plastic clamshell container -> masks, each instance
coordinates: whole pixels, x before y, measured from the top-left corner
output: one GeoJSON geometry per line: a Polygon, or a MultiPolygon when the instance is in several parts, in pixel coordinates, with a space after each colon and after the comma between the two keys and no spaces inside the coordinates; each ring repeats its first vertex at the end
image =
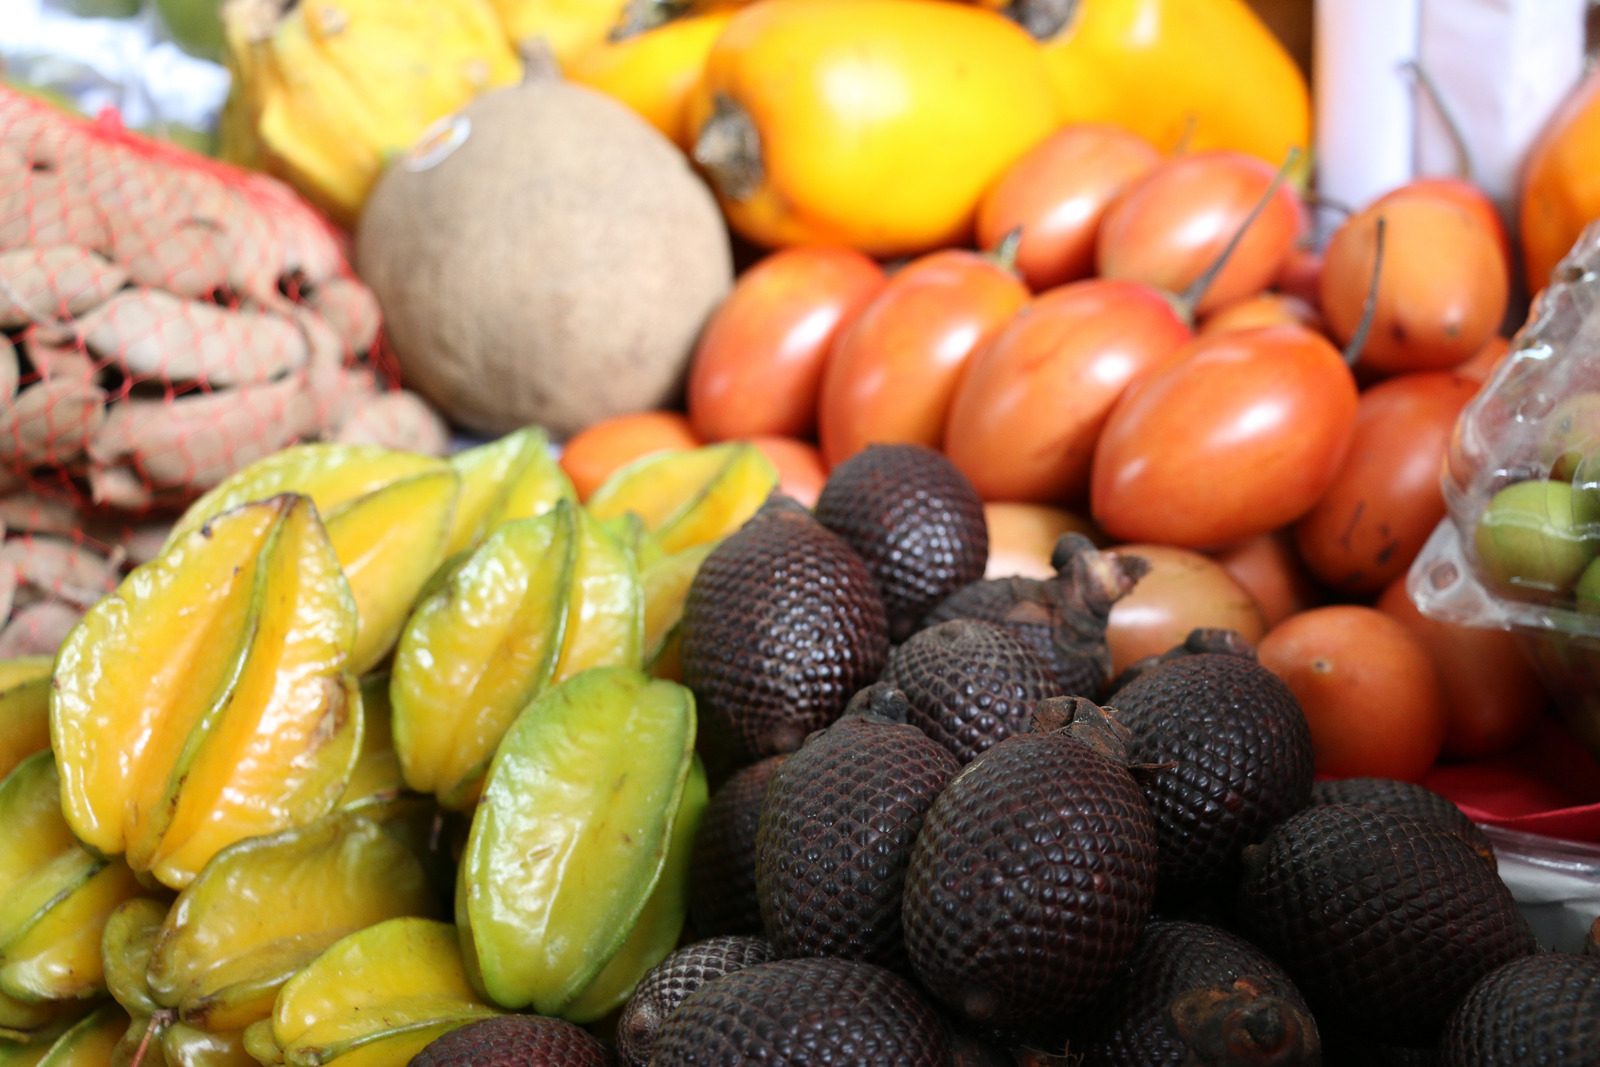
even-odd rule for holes
{"type": "Polygon", "coordinates": [[[1558,712],[1578,741],[1600,758],[1600,467],[1600,222],[1586,229],[1538,297],[1505,358],[1459,418],[1441,479],[1448,512],[1408,571],[1407,589],[1423,615],[1459,624],[1507,630],[1516,635],[1551,693],[1558,712]]]}

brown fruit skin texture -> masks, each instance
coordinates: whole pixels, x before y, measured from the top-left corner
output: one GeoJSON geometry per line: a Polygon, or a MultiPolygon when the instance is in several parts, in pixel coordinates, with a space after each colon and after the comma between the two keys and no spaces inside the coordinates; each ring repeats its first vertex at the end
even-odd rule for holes
{"type": "Polygon", "coordinates": [[[881,599],[870,571],[851,547],[791,500],[776,496],[751,519],[710,552],[691,583],[682,618],[681,672],[685,684],[694,692],[704,731],[720,733],[741,763],[797,749],[808,735],[837,719],[857,690],[878,678],[888,654],[887,624],[881,599]]]}
{"type": "Polygon", "coordinates": [[[1530,1063],[1549,1067],[1579,1067],[1593,1063],[1600,1052],[1600,957],[1550,952],[1528,956],[1506,963],[1478,981],[1452,1013],[1441,1040],[1442,1067],[1519,1067],[1530,1063]]]}
{"type": "Polygon", "coordinates": [[[658,1036],[652,1067],[685,1067],[763,1063],[811,1067],[830,1065],[894,1064],[900,1067],[946,1067],[950,1053],[942,1019],[912,983],[888,970],[858,961],[809,957],[754,965],[709,982],[681,1003],[658,1036]]]}
{"type": "Polygon", "coordinates": [[[618,1058],[623,1067],[647,1067],[660,1029],[680,1003],[707,982],[752,965],[770,962],[777,956],[770,942],[760,938],[740,936],[723,936],[692,943],[673,952],[648,972],[639,982],[617,1021],[616,1036],[618,1058]]]}
{"type": "Polygon", "coordinates": [[[761,934],[762,926],[756,889],[755,855],[760,816],[767,788],[786,755],[777,755],[738,770],[712,794],[697,829],[691,856],[688,909],[690,925],[700,937],[735,934],[761,934]]]}
{"type": "Polygon", "coordinates": [[[1093,997],[1126,961],[1152,906],[1156,877],[1155,825],[1141,790],[1125,766],[1061,730],[1008,737],[967,765],[935,801],[913,851],[901,917],[914,974],[937,997],[973,1022],[998,1026],[1045,1025],[1093,997]]]}
{"type": "Polygon", "coordinates": [[[1143,930],[1127,966],[1081,1015],[1069,1048],[1083,1056],[1081,1067],[1185,1067],[1192,1063],[1226,1063],[1236,1067],[1313,1067],[1320,1062],[1321,1042],[1315,1019],[1287,972],[1255,945],[1222,928],[1181,920],[1151,920],[1143,930]]]}
{"type": "Polygon", "coordinates": [[[905,692],[910,702],[909,722],[952,753],[964,765],[1005,737],[1028,731],[1034,706],[1042,699],[1061,694],[1051,667],[1032,646],[999,625],[975,619],[953,619],[919,631],[891,651],[883,680],[905,692]]]}
{"type": "Polygon", "coordinates": [[[1535,941],[1508,888],[1461,836],[1415,817],[1342,805],[1318,805],[1297,813],[1246,853],[1236,908],[1245,934],[1286,967],[1325,1026],[1360,1034],[1376,1042],[1422,1047],[1437,1041],[1448,1014],[1478,979],[1500,965],[1535,950],[1535,941]]]}
{"type": "Polygon", "coordinates": [[[570,1022],[539,1016],[514,1014],[494,1017],[469,1023],[434,1040],[411,1060],[408,1067],[609,1067],[605,1047],[585,1030],[570,1022]]]}
{"type": "Polygon", "coordinates": [[[763,928],[782,956],[829,956],[863,960],[904,971],[906,958],[901,929],[901,900],[911,848],[934,799],[961,767],[955,757],[914,726],[875,717],[849,715],[815,735],[778,770],[767,792],[757,840],[757,885],[763,928]]]}
{"type": "Polygon", "coordinates": [[[926,613],[957,588],[982,578],[988,555],[988,530],[981,499],[965,475],[937,450],[914,444],[873,444],[832,469],[815,505],[817,520],[840,536],[856,550],[878,583],[889,622],[891,641],[899,642],[911,634],[926,613]]]}
{"type": "Polygon", "coordinates": [[[1108,698],[1119,719],[1131,732],[1130,763],[1158,765],[1140,771],[1138,778],[1154,815],[1160,849],[1160,889],[1164,900],[1175,900],[1232,886],[1242,850],[1308,803],[1315,771],[1310,731],[1292,691],[1248,653],[1201,652],[1182,655],[1144,670],[1108,698]]]}
{"type": "Polygon", "coordinates": [[[1482,829],[1448,798],[1418,783],[1381,777],[1353,777],[1319,780],[1312,785],[1311,804],[1343,804],[1413,816],[1436,824],[1461,836],[1493,869],[1497,869],[1492,843],[1482,829]]]}

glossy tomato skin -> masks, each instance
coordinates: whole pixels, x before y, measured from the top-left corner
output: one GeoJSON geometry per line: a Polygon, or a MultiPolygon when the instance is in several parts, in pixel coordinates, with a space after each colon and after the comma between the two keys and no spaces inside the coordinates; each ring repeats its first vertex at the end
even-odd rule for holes
{"type": "Polygon", "coordinates": [[[1214,559],[1193,550],[1158,544],[1121,544],[1106,550],[1111,556],[1140,556],[1150,567],[1131,591],[1112,606],[1107,625],[1107,643],[1112,659],[1114,676],[1142,658],[1163,653],[1182,643],[1194,628],[1218,628],[1232,630],[1253,646],[1269,629],[1257,600],[1214,559]]]}
{"type": "Polygon", "coordinates": [[[1299,296],[1277,292],[1263,292],[1245,298],[1217,309],[1203,319],[1197,332],[1202,335],[1241,330],[1271,325],[1296,324],[1315,330],[1322,330],[1321,316],[1314,306],[1299,296]]]}
{"type": "Polygon", "coordinates": [[[1163,160],[1159,151],[1145,139],[1120,127],[1099,123],[1073,123],[1062,127],[1013,164],[980,202],[977,217],[978,246],[994,249],[1012,229],[1022,228],[1016,259],[1017,269],[1032,290],[1039,292],[1095,273],[1095,245],[1100,221],[1109,206],[1127,186],[1153,169],[1163,160]]]}
{"type": "Polygon", "coordinates": [[[1463,178],[1452,176],[1422,176],[1414,179],[1382,195],[1374,202],[1374,206],[1393,204],[1411,196],[1436,197],[1460,206],[1473,216],[1494,239],[1508,270],[1512,261],[1509,231],[1495,203],[1481,187],[1463,178]]]}
{"type": "Polygon", "coordinates": [[[1403,624],[1426,648],[1436,666],[1444,699],[1447,726],[1442,750],[1447,757],[1465,759],[1485,758],[1509,751],[1530,735],[1550,700],[1547,691],[1516,643],[1516,638],[1506,631],[1458,625],[1424,616],[1407,593],[1404,574],[1390,584],[1376,602],[1376,608],[1403,624]]]}
{"type": "Polygon", "coordinates": [[[1375,776],[1417,781],[1433,766],[1442,748],[1446,727],[1444,701],[1434,665],[1425,648],[1403,625],[1375,608],[1338,603],[1294,615],[1269,631],[1257,647],[1259,661],[1283,679],[1299,700],[1310,728],[1318,773],[1337,777],[1375,776]]]}
{"type": "Polygon", "coordinates": [[[1028,290],[1016,275],[990,257],[966,250],[948,249],[920,257],[899,270],[838,336],[827,358],[818,405],[819,435],[823,459],[830,469],[872,443],[918,443],[939,449],[956,384],[970,357],[1029,300],[1028,290]]]}
{"type": "Polygon", "coordinates": [[[696,435],[685,414],[670,410],[648,410],[613,416],[585,427],[565,442],[558,460],[559,464],[571,480],[580,501],[586,501],[612,473],[635,460],[656,452],[693,448],[705,443],[696,435]]]}
{"type": "Polygon", "coordinates": [[[886,281],[882,267],[864,254],[842,246],[813,245],[784,249],[766,256],[743,273],[732,291],[712,314],[696,346],[689,371],[686,402],[689,419],[698,434],[709,441],[764,435],[807,437],[815,432],[817,398],[829,348],[840,328],[876,294],[886,281]]]}
{"type": "Polygon", "coordinates": [[[972,359],[956,389],[945,430],[945,454],[970,479],[983,499],[1047,503],[1079,503],[1086,499],[1094,447],[1108,414],[1124,390],[1132,383],[1168,364],[1192,333],[1164,295],[1140,283],[1093,278],[1052,289],[1021,309],[972,359]]]}
{"type": "Polygon", "coordinates": [[[1441,486],[1442,468],[1458,416],[1479,389],[1478,382],[1447,372],[1419,372],[1388,379],[1366,389],[1360,396],[1354,436],[1344,460],[1329,487],[1294,529],[1300,555],[1313,574],[1331,589],[1351,597],[1374,596],[1407,569],[1446,511],[1441,486]]]}
{"type": "Polygon", "coordinates": [[[778,491],[809,508],[814,506],[827,475],[817,448],[807,441],[791,437],[772,435],[756,435],[746,439],[766,456],[778,472],[778,491]]]}
{"type": "Polygon", "coordinates": [[[1347,219],[1333,234],[1326,247],[1320,285],[1320,305],[1330,331],[1340,344],[1349,344],[1359,327],[1376,260],[1378,219],[1385,219],[1384,250],[1373,323],[1356,365],[1363,374],[1381,376],[1411,371],[1447,369],[1468,359],[1496,333],[1508,307],[1509,278],[1499,244],[1477,212],[1447,197],[1415,194],[1377,202],[1347,219]]]}
{"type": "MultiPolygon", "coordinates": [[[[1262,160],[1234,151],[1211,151],[1176,157],[1162,164],[1127,189],[1104,215],[1097,239],[1096,265],[1101,276],[1136,280],[1180,294],[1218,258],[1272,182],[1275,170],[1262,160]]],[[[1300,195],[1287,183],[1280,185],[1193,309],[1199,316],[1266,289],[1278,277],[1308,221],[1300,195]]]]}
{"type": "Polygon", "coordinates": [[[1337,350],[1322,336],[1301,326],[1284,325],[1196,338],[1175,362],[1125,393],[1113,409],[1096,448],[1091,477],[1091,514],[1111,538],[1207,548],[1229,544],[1283,526],[1309,511],[1331,482],[1347,450],[1355,425],[1358,395],[1354,379],[1337,350]]]}

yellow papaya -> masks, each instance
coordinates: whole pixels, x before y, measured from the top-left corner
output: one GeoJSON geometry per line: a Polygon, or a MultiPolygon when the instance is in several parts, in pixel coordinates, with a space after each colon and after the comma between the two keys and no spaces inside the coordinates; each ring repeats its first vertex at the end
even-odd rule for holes
{"type": "Polygon", "coordinates": [[[564,71],[570,80],[596,88],[626,104],[687,152],[694,142],[687,120],[687,101],[700,78],[713,43],[734,14],[730,9],[672,19],[659,26],[603,41],[575,55],[564,71]]]}
{"type": "Polygon", "coordinates": [[[1004,16],[980,7],[932,0],[763,0],[737,11],[712,46],[702,79],[687,103],[694,158],[707,174],[733,227],[757,244],[840,243],[880,257],[908,255],[968,240],[978,199],[1007,167],[1056,128],[1060,117],[1043,51],[1025,30],[1004,16]]]}

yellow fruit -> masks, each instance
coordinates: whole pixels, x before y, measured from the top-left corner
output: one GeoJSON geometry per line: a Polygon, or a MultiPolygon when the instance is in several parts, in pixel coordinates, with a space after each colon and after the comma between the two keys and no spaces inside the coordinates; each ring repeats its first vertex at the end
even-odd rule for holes
{"type": "Polygon", "coordinates": [[[749,519],[778,485],[777,470],[757,447],[742,441],[646,455],[614,473],[592,494],[585,507],[602,521],[632,512],[638,515],[664,552],[669,554],[720,540],[749,519]]]}
{"type": "Polygon", "coordinates": [[[155,560],[134,570],[113,593],[96,604],[67,638],[58,656],[51,705],[52,743],[62,775],[61,802],[67,821],[83,841],[104,855],[126,854],[130,865],[177,889],[188,883],[211,856],[236,841],[311,821],[330,810],[345,787],[358,753],[361,729],[360,694],[347,669],[356,629],[355,602],[309,499],[287,493],[225,512],[176,542],[155,560]]]}
{"type": "Polygon", "coordinates": [[[452,113],[486,89],[516,82],[522,66],[487,0],[431,0],[427,3],[392,3],[387,0],[325,0],[287,5],[278,0],[230,0],[223,13],[228,64],[234,80],[226,125],[243,124],[244,130],[225,131],[223,151],[228,159],[259,154],[261,161],[343,225],[353,224],[381,170],[392,157],[408,149],[433,122],[452,113]]]}
{"type": "Polygon", "coordinates": [[[510,41],[520,46],[540,38],[547,44],[563,67],[574,56],[602,42],[621,19],[629,0],[489,0],[510,41]]]}
{"type": "Polygon", "coordinates": [[[487,534],[504,522],[541,515],[563,499],[576,500],[576,490],[553,456],[547,434],[540,428],[530,427],[503,436],[485,444],[456,453],[448,460],[462,481],[446,551],[447,558],[477,546],[487,534]]]}

